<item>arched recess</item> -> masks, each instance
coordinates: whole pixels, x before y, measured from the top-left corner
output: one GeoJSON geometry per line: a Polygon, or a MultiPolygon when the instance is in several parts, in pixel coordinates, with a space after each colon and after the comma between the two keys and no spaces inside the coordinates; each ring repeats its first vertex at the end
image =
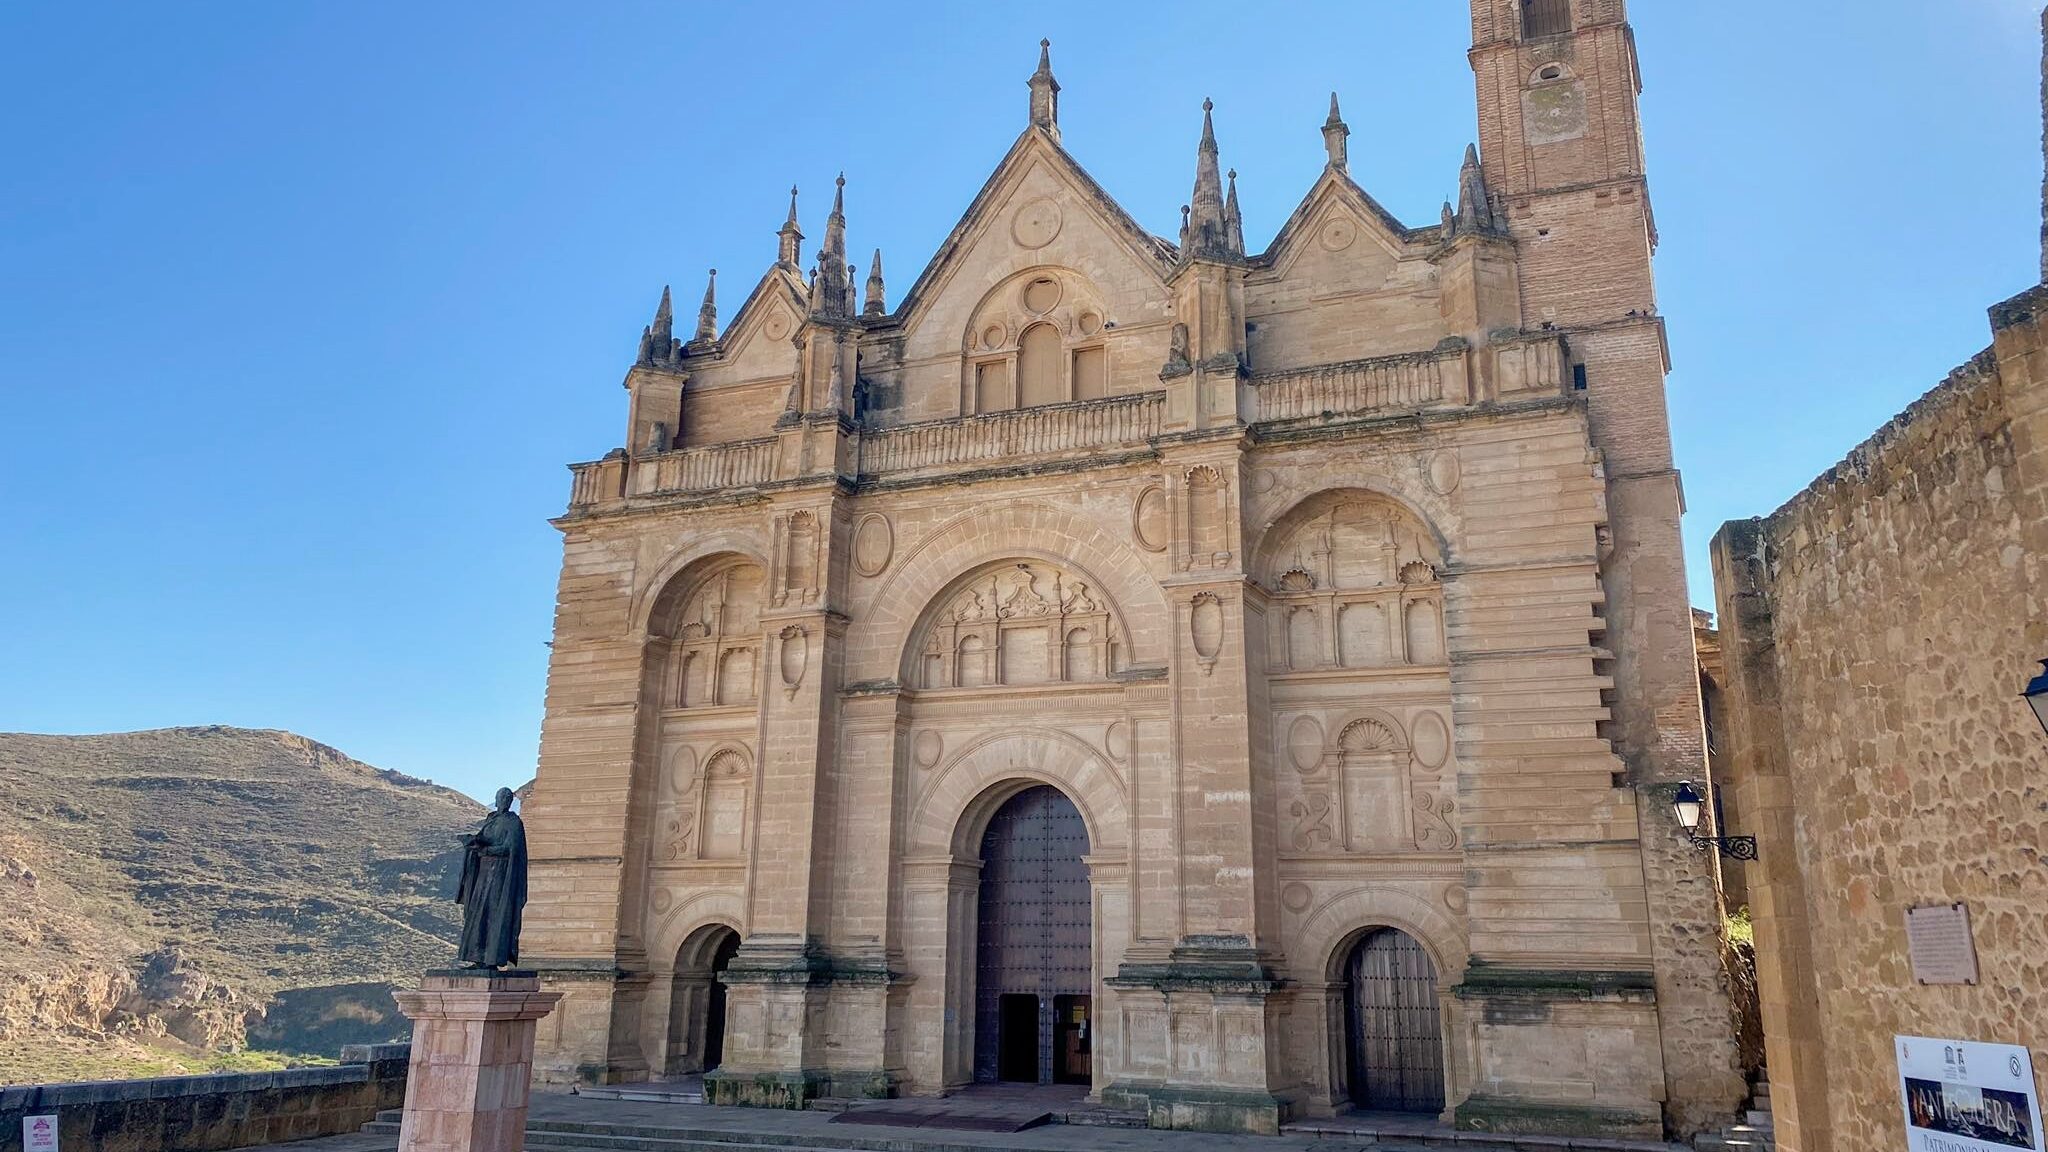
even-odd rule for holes
{"type": "MultiPolygon", "coordinates": [[[[910,989],[907,1020],[909,1081],[925,1092],[974,1080],[980,853],[992,819],[1004,804],[1035,787],[1051,786],[1071,802],[1086,830],[1091,919],[1089,987],[1094,1020],[1111,1021],[1115,999],[1101,984],[1102,973],[1114,970],[1129,932],[1130,815],[1122,787],[1109,761],[1083,739],[1050,727],[1026,727],[972,740],[937,765],[910,804],[903,845],[906,898],[899,927],[908,964],[917,977],[910,989]]],[[[1094,1046],[1091,1074],[1098,1090],[1115,1057],[1106,1024],[1094,1046]]]]}
{"type": "Polygon", "coordinates": [[[935,599],[965,574],[1001,560],[1045,561],[1079,574],[1117,610],[1126,632],[1129,665],[1164,664],[1169,611],[1163,591],[1124,535],[1113,535],[1086,515],[1032,500],[973,507],[942,523],[904,550],[902,561],[857,604],[844,648],[849,660],[847,681],[895,679],[911,668],[915,627],[935,599]],[[1058,541],[1058,553],[1017,541],[1058,541]]]}
{"type": "Polygon", "coordinates": [[[719,978],[742,942],[738,929],[730,924],[712,920],[693,931],[681,942],[669,980],[662,1058],[656,1066],[667,1076],[707,1072],[719,1066],[724,1049],[725,1023],[725,989],[719,978]]]}
{"type": "Polygon", "coordinates": [[[744,559],[764,569],[768,568],[767,551],[754,534],[735,530],[718,530],[692,536],[690,543],[662,560],[644,582],[636,588],[630,616],[634,633],[642,635],[649,633],[651,620],[655,613],[688,582],[688,577],[709,563],[730,559],[744,559]]]}
{"type": "Polygon", "coordinates": [[[1444,555],[1436,532],[1404,505],[1380,494],[1354,489],[1324,491],[1298,503],[1262,534],[1252,570],[1287,626],[1274,631],[1268,666],[1279,672],[1331,667],[1364,668],[1441,665],[1445,662],[1441,582],[1444,555]]]}
{"type": "Polygon", "coordinates": [[[1003,279],[977,303],[962,334],[961,413],[971,414],[1098,398],[1106,393],[1107,306],[1091,278],[1074,269],[1048,265],[1024,269],[1003,279]]]}
{"type": "Polygon", "coordinates": [[[1467,934],[1460,920],[1435,901],[1411,891],[1379,884],[1348,889],[1327,897],[1309,909],[1288,937],[1289,976],[1303,990],[1295,1015],[1295,1025],[1311,1031],[1304,1048],[1316,1054],[1304,1071],[1312,1098],[1319,1110],[1345,1107],[1351,1098],[1347,966],[1361,940],[1378,929],[1395,929],[1413,939],[1426,955],[1436,976],[1439,1027],[1447,1106],[1460,1102],[1469,1083],[1469,1046],[1458,1003],[1450,992],[1462,979],[1469,961],[1467,934]]]}

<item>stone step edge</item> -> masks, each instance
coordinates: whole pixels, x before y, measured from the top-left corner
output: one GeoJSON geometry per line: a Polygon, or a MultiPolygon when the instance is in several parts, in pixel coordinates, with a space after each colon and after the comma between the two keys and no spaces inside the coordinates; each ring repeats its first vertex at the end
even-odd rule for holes
{"type": "Polygon", "coordinates": [[[1361,1138],[1398,1144],[1405,1143],[1429,1147],[1450,1147],[1501,1152],[1688,1152],[1686,1145],[1656,1140],[1636,1140],[1606,1137],[1583,1137],[1440,1130],[1419,1134],[1404,1130],[1378,1128],[1368,1124],[1347,1124],[1340,1119],[1323,1118],[1282,1124],[1281,1134],[1347,1138],[1361,1138]]]}

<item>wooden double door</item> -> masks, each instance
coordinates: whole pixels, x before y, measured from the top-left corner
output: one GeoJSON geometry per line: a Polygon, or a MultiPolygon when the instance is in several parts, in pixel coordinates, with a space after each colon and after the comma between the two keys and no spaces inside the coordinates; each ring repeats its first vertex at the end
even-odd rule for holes
{"type": "Polygon", "coordinates": [[[985,1082],[1090,1083],[1092,1070],[1091,895],[1083,857],[1089,848],[1085,825],[1073,802],[1052,786],[1032,786],[1005,802],[993,816],[982,840],[976,962],[975,1080],[985,1082]]]}
{"type": "Polygon", "coordinates": [[[1347,966],[1347,1014],[1351,1093],[1354,1105],[1368,1111],[1441,1112],[1445,1102],[1443,1049],[1436,973],[1430,958],[1415,939],[1393,928],[1378,928],[1367,933],[1355,946],[1347,966]]]}

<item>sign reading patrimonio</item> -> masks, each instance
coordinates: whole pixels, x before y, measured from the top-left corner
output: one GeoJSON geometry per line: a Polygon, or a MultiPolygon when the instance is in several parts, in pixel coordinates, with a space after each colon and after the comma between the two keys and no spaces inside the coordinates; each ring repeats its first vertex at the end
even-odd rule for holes
{"type": "Polygon", "coordinates": [[[1907,1036],[1895,1037],[1909,1152],[2044,1152],[2042,1118],[2028,1049],[2021,1046],[1907,1036]]]}

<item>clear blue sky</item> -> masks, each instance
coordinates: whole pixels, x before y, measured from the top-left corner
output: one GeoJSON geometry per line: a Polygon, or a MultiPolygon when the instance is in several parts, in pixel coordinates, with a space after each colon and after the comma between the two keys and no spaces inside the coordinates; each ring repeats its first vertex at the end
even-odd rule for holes
{"type": "MultiPolygon", "coordinates": [[[[791,181],[805,187],[804,226],[818,235],[832,175],[845,168],[852,248],[884,247],[894,303],[1022,126],[1038,38],[1052,37],[1066,145],[1146,227],[1170,235],[1191,182],[1201,99],[1213,96],[1224,161],[1239,170],[1248,242],[1261,248],[1319,171],[1327,91],[1342,92],[1355,176],[1406,222],[1431,223],[1474,129],[1464,4],[1349,0],[1319,5],[785,5],[9,4],[0,13],[0,487],[13,518],[0,545],[0,730],[79,732],[204,723],[291,728],[375,763],[483,794],[533,772],[542,700],[567,462],[595,458],[621,440],[624,372],[662,283],[673,282],[687,318],[710,265],[743,291],[769,264],[791,181]]],[[[2030,0],[1814,0],[1713,4],[1636,0],[1662,311],[1670,318],[1672,414],[1686,489],[1694,602],[1711,603],[1703,546],[1722,519],[1768,512],[1989,339],[1983,309],[2035,281],[2040,170],[2036,8],[2030,0]]]]}

